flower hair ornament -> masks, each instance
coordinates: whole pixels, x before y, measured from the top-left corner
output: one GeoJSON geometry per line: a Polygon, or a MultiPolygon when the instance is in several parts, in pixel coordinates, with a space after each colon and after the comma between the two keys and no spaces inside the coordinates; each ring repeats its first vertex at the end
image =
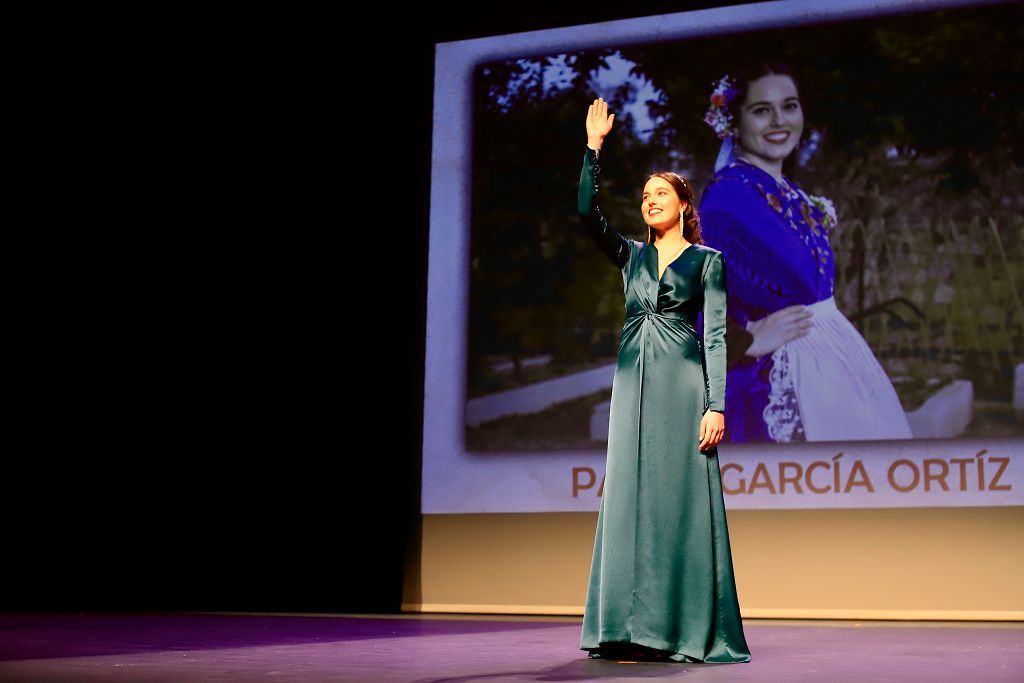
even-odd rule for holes
{"type": "Polygon", "coordinates": [[[824,196],[809,196],[808,200],[819,208],[824,215],[824,220],[823,224],[826,230],[830,231],[837,225],[837,212],[832,201],[824,196]]]}
{"type": "Polygon", "coordinates": [[[734,140],[736,133],[733,118],[728,106],[739,92],[729,75],[725,74],[717,82],[713,83],[714,89],[710,97],[710,105],[706,112],[703,120],[711,127],[722,141],[718,157],[713,168],[716,172],[730,163],[735,158],[733,152],[734,140]]]}

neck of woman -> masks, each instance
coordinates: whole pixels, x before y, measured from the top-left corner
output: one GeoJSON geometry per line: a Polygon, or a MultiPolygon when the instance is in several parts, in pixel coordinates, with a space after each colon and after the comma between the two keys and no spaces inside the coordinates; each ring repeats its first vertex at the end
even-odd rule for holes
{"type": "Polygon", "coordinates": [[[741,148],[737,152],[737,156],[745,161],[760,168],[773,177],[778,182],[783,182],[783,177],[782,170],[783,160],[772,160],[749,154],[741,148]]]}
{"type": "Polygon", "coordinates": [[[675,249],[681,248],[686,244],[677,226],[666,230],[660,237],[658,231],[650,227],[651,235],[651,243],[661,251],[667,248],[671,251],[675,249]]]}

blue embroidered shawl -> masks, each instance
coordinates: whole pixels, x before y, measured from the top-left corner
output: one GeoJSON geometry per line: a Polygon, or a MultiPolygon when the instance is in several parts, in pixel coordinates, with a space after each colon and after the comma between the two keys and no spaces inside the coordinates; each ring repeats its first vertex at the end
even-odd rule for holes
{"type": "MultiPolygon", "coordinates": [[[[699,211],[705,243],[723,253],[728,285],[727,309],[729,318],[740,326],[793,304],[808,305],[833,296],[835,273],[834,259],[828,236],[835,223],[834,211],[828,199],[810,196],[787,178],[780,184],[769,174],[751,163],[738,158],[719,171],[704,192],[699,211]]],[[[771,353],[757,358],[748,358],[728,370],[726,399],[727,441],[771,441],[762,412],[768,401],[772,363],[771,353]]]]}

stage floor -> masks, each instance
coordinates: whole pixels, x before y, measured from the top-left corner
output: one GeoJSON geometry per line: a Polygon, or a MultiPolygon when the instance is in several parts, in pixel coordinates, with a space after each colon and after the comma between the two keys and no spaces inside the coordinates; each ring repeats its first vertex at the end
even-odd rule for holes
{"type": "Polygon", "coordinates": [[[579,647],[581,619],[576,617],[414,614],[390,615],[327,615],[147,612],[143,613],[0,613],[0,681],[61,683],[101,681],[162,682],[398,682],[436,683],[447,682],[564,681],[645,679],[703,681],[839,682],[894,681],[1024,681],[1024,623],[1005,623],[743,620],[752,661],[738,664],[631,663],[590,659],[579,647]]]}

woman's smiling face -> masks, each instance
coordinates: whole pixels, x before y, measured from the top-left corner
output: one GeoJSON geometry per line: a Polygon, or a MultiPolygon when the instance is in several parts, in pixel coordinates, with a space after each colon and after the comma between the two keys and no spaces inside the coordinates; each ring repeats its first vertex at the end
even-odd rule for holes
{"type": "Polygon", "coordinates": [[[669,182],[659,177],[653,177],[648,180],[643,190],[642,199],[642,211],[645,221],[649,226],[664,229],[680,221],[680,211],[685,208],[686,204],[680,200],[675,189],[669,182]]]}
{"type": "Polygon", "coordinates": [[[795,83],[788,75],[768,74],[749,83],[746,99],[741,108],[738,126],[738,140],[745,153],[770,161],[782,161],[798,146],[804,123],[803,111],[795,83]]]}

